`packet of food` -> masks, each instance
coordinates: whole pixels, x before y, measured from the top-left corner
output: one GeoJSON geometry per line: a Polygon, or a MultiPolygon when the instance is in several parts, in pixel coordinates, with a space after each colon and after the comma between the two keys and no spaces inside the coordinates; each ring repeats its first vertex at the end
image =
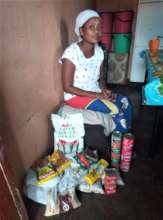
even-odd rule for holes
{"type": "Polygon", "coordinates": [[[97,162],[99,163],[93,164],[90,169],[90,170],[87,175],[84,176],[84,180],[89,184],[91,185],[95,183],[97,179],[101,177],[104,172],[104,170],[109,164],[106,160],[102,159],[101,159],[97,162]]]}
{"type": "Polygon", "coordinates": [[[71,160],[65,157],[63,153],[58,150],[56,151],[55,151],[50,155],[48,157],[49,163],[50,161],[53,167],[55,171],[56,170],[58,175],[60,175],[66,168],[70,167],[71,163],[71,160]]]}
{"type": "Polygon", "coordinates": [[[81,113],[77,113],[73,114],[66,114],[62,116],[61,116],[57,114],[51,114],[52,124],[54,128],[54,149],[62,151],[65,155],[73,156],[77,153],[75,152],[82,152],[84,148],[84,136],[85,132],[84,128],[83,117],[81,113]]]}
{"type": "Polygon", "coordinates": [[[52,165],[48,160],[46,156],[45,158],[39,160],[33,165],[32,169],[36,172],[37,178],[36,184],[41,184],[50,180],[56,176],[57,176],[57,171],[55,170],[54,169],[52,165]]]}
{"type": "Polygon", "coordinates": [[[94,152],[87,148],[86,150],[80,153],[76,153],[76,156],[73,158],[75,158],[77,162],[80,166],[81,169],[89,169],[94,162],[95,164],[98,160],[97,156],[94,152]]]}
{"type": "Polygon", "coordinates": [[[48,193],[50,189],[57,187],[57,186],[60,181],[60,177],[58,176],[42,184],[37,185],[36,182],[37,182],[37,178],[35,170],[34,170],[30,168],[27,173],[26,175],[24,184],[23,189],[24,194],[30,199],[41,204],[46,205],[47,203],[48,193]]]}
{"type": "Polygon", "coordinates": [[[81,206],[81,203],[78,198],[75,191],[75,188],[72,188],[68,190],[68,194],[70,198],[71,203],[74,209],[75,209],[81,206]]]}
{"type": "Polygon", "coordinates": [[[47,203],[45,210],[44,216],[48,217],[51,216],[60,214],[60,207],[59,200],[57,192],[57,188],[52,188],[54,189],[49,190],[47,203]]]}
{"type": "Polygon", "coordinates": [[[73,188],[69,189],[64,192],[60,194],[59,195],[60,207],[60,211],[61,213],[66,212],[68,212],[70,209],[75,208],[73,209],[80,207],[81,205],[81,204],[76,194],[74,186],[73,188]]]}
{"type": "Polygon", "coordinates": [[[101,179],[98,179],[94,184],[90,185],[86,182],[84,181],[82,181],[78,187],[78,189],[82,192],[89,193],[104,194],[104,189],[103,191],[102,183],[101,179]]]}
{"type": "Polygon", "coordinates": [[[106,168],[105,171],[105,180],[104,182],[105,194],[109,195],[115,193],[116,193],[117,189],[117,185],[118,171],[116,168],[106,168]]]}
{"type": "Polygon", "coordinates": [[[49,177],[50,176],[51,176],[56,173],[54,169],[53,168],[52,164],[48,163],[46,166],[39,168],[37,168],[38,180],[41,180],[49,177]]]}
{"type": "Polygon", "coordinates": [[[67,191],[72,188],[75,188],[79,183],[81,177],[80,176],[80,168],[78,167],[69,167],[69,168],[65,170],[64,174],[62,176],[60,181],[58,185],[58,191],[61,195],[62,194],[66,191],[67,191]]]}
{"type": "Polygon", "coordinates": [[[85,168],[88,168],[86,169],[90,168],[90,163],[88,159],[86,157],[84,153],[76,153],[76,156],[77,160],[80,164],[82,166],[85,168]]]}
{"type": "Polygon", "coordinates": [[[58,151],[55,151],[50,155],[42,159],[41,159],[35,163],[34,168],[36,171],[38,178],[38,182],[37,180],[36,184],[42,184],[52,179],[57,176],[58,176],[66,170],[71,164],[71,160],[66,158],[63,154],[63,153],[57,150],[58,151]]]}
{"type": "Polygon", "coordinates": [[[65,195],[59,195],[60,209],[61,213],[66,212],[68,212],[71,208],[72,210],[72,204],[69,198],[69,195],[67,194],[65,195]]]}

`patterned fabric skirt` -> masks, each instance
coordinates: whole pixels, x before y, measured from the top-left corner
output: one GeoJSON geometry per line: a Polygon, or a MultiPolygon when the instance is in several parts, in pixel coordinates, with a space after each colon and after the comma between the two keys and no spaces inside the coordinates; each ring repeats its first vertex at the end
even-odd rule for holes
{"type": "Polygon", "coordinates": [[[102,112],[103,113],[110,113],[116,125],[115,131],[116,130],[123,132],[127,132],[131,127],[132,121],[132,116],[133,108],[131,103],[127,97],[125,96],[120,95],[116,95],[114,101],[110,101],[106,99],[99,99],[81,96],[76,96],[69,100],[65,101],[66,104],[71,106],[72,107],[81,109],[85,109],[102,112]]]}

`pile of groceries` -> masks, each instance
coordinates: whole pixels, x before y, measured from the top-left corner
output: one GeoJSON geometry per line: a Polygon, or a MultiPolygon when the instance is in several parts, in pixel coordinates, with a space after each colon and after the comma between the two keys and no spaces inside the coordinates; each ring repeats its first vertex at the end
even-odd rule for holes
{"type": "MultiPolygon", "coordinates": [[[[81,140],[78,140],[78,136],[75,130],[79,126],[73,126],[73,120],[71,121],[69,117],[68,120],[64,118],[58,127],[57,121],[51,121],[56,131],[54,131],[57,143],[57,147],[55,141],[54,146],[54,152],[36,161],[28,171],[26,177],[24,187],[24,192],[27,197],[38,203],[45,205],[45,216],[51,216],[66,212],[72,209],[76,209],[82,205],[77,196],[76,190],[87,193],[92,193],[105,194],[109,195],[117,192],[117,185],[124,185],[120,175],[120,171],[125,172],[129,172],[134,140],[132,133],[127,133],[123,135],[118,131],[113,131],[111,139],[111,152],[109,161],[104,160],[103,158],[99,158],[97,151],[94,151],[81,145],[81,140]],[[68,131],[70,131],[70,136],[68,136],[68,131]],[[60,148],[58,143],[62,143],[60,148]],[[80,141],[80,147],[77,145],[80,141]],[[67,145],[68,149],[65,149],[67,145]]],[[[82,138],[81,134],[80,132],[79,139],[82,138]]],[[[52,117],[53,120],[56,117],[52,117]]]]}

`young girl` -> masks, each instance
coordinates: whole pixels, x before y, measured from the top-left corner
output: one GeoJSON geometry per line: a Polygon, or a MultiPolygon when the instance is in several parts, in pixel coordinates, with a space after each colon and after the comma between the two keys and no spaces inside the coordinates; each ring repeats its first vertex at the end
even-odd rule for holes
{"type": "Polygon", "coordinates": [[[76,19],[75,32],[79,39],[78,42],[73,43],[66,48],[61,58],[64,94],[64,99],[66,104],[71,106],[75,108],[86,109],[107,113],[111,113],[115,122],[117,126],[116,129],[121,131],[125,131],[130,128],[131,124],[131,106],[127,98],[121,96],[113,97],[111,90],[107,89],[104,79],[103,67],[104,54],[102,48],[97,44],[100,40],[101,34],[101,19],[99,15],[96,11],[87,9],[79,13],[76,19]]]}

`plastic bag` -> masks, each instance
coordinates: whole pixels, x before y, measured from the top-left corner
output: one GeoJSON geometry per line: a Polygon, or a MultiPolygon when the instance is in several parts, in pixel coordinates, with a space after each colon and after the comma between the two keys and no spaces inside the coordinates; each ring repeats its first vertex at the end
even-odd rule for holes
{"type": "Polygon", "coordinates": [[[58,183],[60,182],[60,178],[59,176],[48,181],[48,182],[39,185],[35,184],[37,183],[37,176],[35,171],[31,169],[29,169],[26,176],[25,183],[23,189],[25,195],[30,199],[41,204],[46,205],[47,203],[49,191],[53,188],[57,188],[58,183]]]}
{"type": "Polygon", "coordinates": [[[62,117],[56,114],[52,114],[51,117],[52,123],[55,130],[54,133],[54,149],[62,151],[64,154],[73,156],[77,153],[75,152],[79,152],[83,151],[84,146],[83,141],[84,143],[83,138],[84,134],[85,134],[83,121],[83,117],[81,113],[78,113],[74,114],[67,115],[64,117],[62,117]]]}
{"type": "Polygon", "coordinates": [[[33,170],[34,168],[37,174],[37,179],[38,179],[36,183],[39,185],[45,183],[50,180],[57,177],[58,176],[62,173],[63,173],[66,168],[70,167],[71,163],[71,160],[66,158],[63,154],[62,152],[58,151],[54,151],[52,154],[44,158],[39,160],[33,165],[33,170]]]}
{"type": "Polygon", "coordinates": [[[76,188],[71,188],[73,189],[69,189],[68,194],[70,197],[71,202],[74,209],[75,209],[81,206],[81,204],[76,194],[75,189],[76,188]]]}
{"type": "Polygon", "coordinates": [[[46,207],[45,214],[43,214],[47,217],[55,215],[62,213],[67,212],[71,209],[74,208],[74,209],[80,207],[81,205],[81,204],[77,197],[75,192],[75,188],[73,188],[61,194],[56,192],[58,191],[55,189],[53,189],[49,192],[47,205],[46,207]]]}
{"type": "Polygon", "coordinates": [[[78,199],[76,195],[75,188],[71,188],[73,189],[70,189],[66,192],[63,194],[59,194],[60,206],[61,210],[60,211],[61,213],[66,212],[73,208],[75,208],[73,209],[77,208],[81,206],[81,204],[78,199]]]}
{"type": "Polygon", "coordinates": [[[145,95],[146,104],[149,105],[159,105],[163,106],[163,94],[162,90],[163,86],[162,83],[161,83],[159,78],[157,78],[152,81],[146,84],[144,89],[145,95]]]}
{"type": "Polygon", "coordinates": [[[118,172],[117,185],[120,186],[124,186],[125,184],[120,174],[120,172],[118,172]]]}
{"type": "Polygon", "coordinates": [[[97,180],[97,182],[92,185],[90,185],[84,181],[82,181],[78,187],[79,190],[86,193],[91,193],[104,194],[104,190],[103,189],[101,180],[99,180],[101,179],[97,180]]]}
{"type": "Polygon", "coordinates": [[[79,183],[81,178],[80,171],[79,167],[71,167],[71,168],[66,169],[63,176],[62,177],[58,186],[58,191],[60,194],[64,194],[64,192],[65,192],[71,189],[71,188],[75,188],[79,183]]]}
{"type": "Polygon", "coordinates": [[[43,214],[47,217],[59,214],[60,212],[60,205],[58,196],[57,192],[57,188],[53,188],[49,191],[48,195],[47,206],[46,204],[45,214],[43,214]]]}

